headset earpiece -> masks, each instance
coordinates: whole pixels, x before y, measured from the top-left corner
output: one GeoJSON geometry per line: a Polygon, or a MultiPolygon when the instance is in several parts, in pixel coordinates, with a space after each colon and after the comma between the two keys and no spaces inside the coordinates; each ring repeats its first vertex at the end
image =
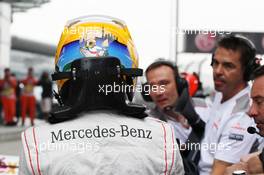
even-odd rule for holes
{"type": "Polygon", "coordinates": [[[178,95],[180,96],[185,88],[189,89],[188,88],[188,83],[184,78],[180,77],[175,77],[175,81],[177,86],[178,95]]]}
{"type": "Polygon", "coordinates": [[[245,81],[249,81],[252,73],[253,73],[253,72],[258,66],[259,65],[255,62],[257,61],[256,56],[256,49],[254,44],[247,38],[243,36],[237,35],[234,36],[236,37],[242,41],[247,45],[249,54],[248,53],[249,60],[248,64],[245,65],[244,76],[243,74],[244,78],[245,81]]]}

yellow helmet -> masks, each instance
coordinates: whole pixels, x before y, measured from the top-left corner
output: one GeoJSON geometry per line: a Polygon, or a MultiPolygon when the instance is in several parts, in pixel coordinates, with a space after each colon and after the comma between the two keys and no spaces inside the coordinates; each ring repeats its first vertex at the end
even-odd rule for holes
{"type": "Polygon", "coordinates": [[[132,101],[134,91],[133,86],[135,84],[137,76],[142,76],[143,70],[138,68],[138,56],[133,42],[127,27],[123,21],[111,17],[103,16],[85,16],[69,21],[66,25],[60,39],[57,49],[55,59],[55,72],[52,76],[52,79],[57,81],[59,93],[55,93],[55,97],[58,101],[60,105],[51,114],[48,122],[55,123],[67,120],[76,117],[80,112],[99,109],[107,109],[116,110],[126,115],[138,118],[142,118],[146,117],[145,108],[141,106],[127,104],[127,99],[132,101]],[[111,92],[107,92],[107,87],[111,87],[111,92]]]}
{"type": "MultiPolygon", "coordinates": [[[[78,18],[74,19],[67,22],[61,35],[61,37],[57,47],[55,58],[55,69],[57,73],[62,72],[69,72],[71,68],[71,63],[76,60],[89,57],[104,57],[106,56],[115,57],[119,59],[123,68],[138,68],[138,56],[133,42],[127,27],[125,23],[118,19],[106,16],[86,16],[78,18]]],[[[60,91],[67,79],[61,79],[57,81],[58,90],[60,91]]]]}

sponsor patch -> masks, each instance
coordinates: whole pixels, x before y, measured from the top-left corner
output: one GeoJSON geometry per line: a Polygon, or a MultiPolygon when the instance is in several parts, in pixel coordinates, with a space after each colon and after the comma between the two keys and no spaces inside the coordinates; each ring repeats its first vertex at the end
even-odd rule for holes
{"type": "Polygon", "coordinates": [[[244,135],[231,133],[229,136],[229,139],[232,140],[243,141],[244,137],[244,135]]]}
{"type": "Polygon", "coordinates": [[[149,130],[141,128],[131,128],[127,125],[120,125],[120,128],[105,128],[101,126],[97,125],[96,127],[92,128],[81,128],[74,130],[65,130],[61,129],[58,131],[52,131],[51,134],[51,143],[54,143],[58,141],[73,140],[77,138],[82,139],[99,138],[103,138],[124,137],[131,137],[143,139],[152,139],[152,130],[149,130]]]}

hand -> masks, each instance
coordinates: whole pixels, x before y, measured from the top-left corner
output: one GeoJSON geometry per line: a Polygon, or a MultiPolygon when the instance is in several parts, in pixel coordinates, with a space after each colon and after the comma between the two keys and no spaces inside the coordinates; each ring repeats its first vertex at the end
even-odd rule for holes
{"type": "Polygon", "coordinates": [[[190,125],[189,125],[187,120],[186,117],[185,117],[181,114],[171,109],[173,108],[167,108],[167,109],[163,111],[163,112],[171,118],[171,120],[178,122],[185,128],[188,129],[190,128],[190,125]]]}
{"type": "Polygon", "coordinates": [[[184,116],[180,114],[179,116],[178,114],[178,120],[177,118],[178,121],[184,128],[189,129],[190,127],[190,125],[189,125],[187,120],[184,116]]]}
{"type": "Polygon", "coordinates": [[[240,160],[242,162],[248,162],[251,158],[256,157],[262,152],[253,152],[255,153],[248,154],[241,157],[240,160]]]}
{"type": "Polygon", "coordinates": [[[224,175],[232,175],[233,172],[237,170],[242,170],[246,171],[246,174],[248,174],[248,164],[244,162],[241,162],[234,164],[231,166],[227,167],[224,175]]]}
{"type": "Polygon", "coordinates": [[[191,98],[189,95],[188,89],[186,87],[177,101],[177,102],[173,110],[176,112],[180,113],[187,119],[188,123],[192,126],[193,130],[197,133],[199,133],[203,134],[205,126],[205,123],[196,112],[194,108],[194,106],[191,98]]]}
{"type": "Polygon", "coordinates": [[[260,152],[256,152],[256,153],[249,154],[242,157],[240,162],[231,166],[226,169],[226,171],[225,175],[232,175],[233,171],[238,170],[245,170],[247,174],[256,174],[263,173],[263,169],[262,164],[260,160],[258,154],[259,156],[260,152]]]}
{"type": "Polygon", "coordinates": [[[263,169],[262,164],[260,160],[258,155],[255,154],[255,156],[250,157],[247,162],[248,168],[249,175],[250,174],[254,174],[263,173],[263,169]]]}
{"type": "Polygon", "coordinates": [[[192,103],[192,100],[190,96],[187,88],[185,88],[182,93],[177,102],[174,108],[175,112],[179,112],[180,113],[187,119],[189,124],[192,125],[196,124],[200,119],[200,117],[196,112],[192,103]]]}

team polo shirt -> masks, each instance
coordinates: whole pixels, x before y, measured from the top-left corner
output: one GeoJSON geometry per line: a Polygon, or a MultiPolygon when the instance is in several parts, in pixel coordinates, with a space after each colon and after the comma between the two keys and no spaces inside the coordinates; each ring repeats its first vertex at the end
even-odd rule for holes
{"type": "Polygon", "coordinates": [[[201,158],[199,164],[200,175],[207,175],[211,172],[214,159],[216,159],[230,163],[234,163],[239,162],[240,158],[244,155],[249,153],[251,147],[256,140],[256,135],[250,135],[247,131],[247,127],[254,125],[254,121],[245,113],[249,110],[250,94],[250,89],[251,88],[247,87],[241,91],[233,97],[227,101],[221,104],[222,94],[220,93],[216,93],[213,103],[208,113],[200,114],[201,115],[209,115],[205,118],[208,118],[205,131],[205,135],[201,143],[201,158]]]}
{"type": "Polygon", "coordinates": [[[20,159],[20,174],[53,175],[76,174],[81,175],[94,174],[102,175],[115,174],[119,175],[130,174],[140,174],[144,175],[149,174],[162,174],[166,175],[171,174],[183,175],[184,171],[181,157],[174,137],[175,133],[171,125],[156,119],[148,117],[142,120],[120,115],[114,114],[107,112],[92,112],[74,120],[52,125],[48,124],[36,127],[32,127],[23,132],[21,136],[22,140],[23,148],[20,159]]]}

